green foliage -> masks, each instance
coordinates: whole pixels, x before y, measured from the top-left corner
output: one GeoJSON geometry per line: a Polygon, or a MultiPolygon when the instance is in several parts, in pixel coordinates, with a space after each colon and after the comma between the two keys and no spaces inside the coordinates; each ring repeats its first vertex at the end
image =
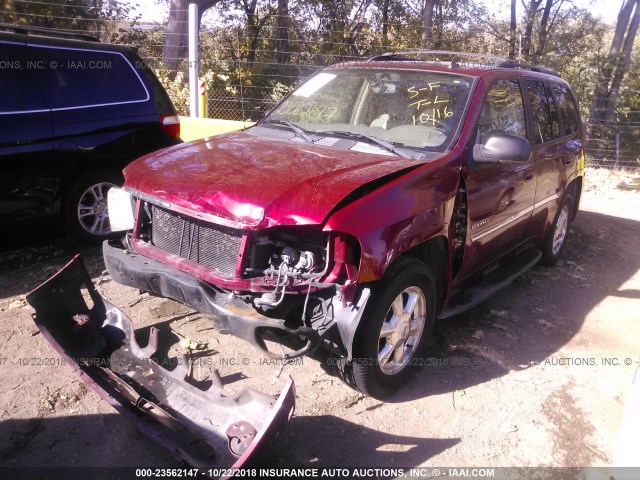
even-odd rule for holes
{"type": "Polygon", "coordinates": [[[540,56],[538,62],[546,66],[556,69],[572,86],[578,98],[583,118],[588,119],[595,84],[598,74],[598,65],[601,60],[599,49],[604,42],[604,38],[607,28],[603,22],[585,10],[572,8],[568,10],[566,15],[558,18],[549,36],[545,50],[540,56]]]}
{"type": "Polygon", "coordinates": [[[153,69],[160,82],[162,83],[170,97],[179,115],[188,116],[189,114],[189,104],[190,94],[187,76],[182,72],[178,72],[176,76],[171,80],[168,69],[162,67],[161,63],[158,68],[153,69]]]}
{"type": "Polygon", "coordinates": [[[130,2],[118,0],[63,0],[29,1],[0,0],[0,22],[35,27],[40,27],[64,30],[71,32],[87,33],[97,37],[104,41],[110,41],[118,21],[131,24],[130,18],[133,8],[130,2]]]}
{"type": "Polygon", "coordinates": [[[623,83],[621,89],[615,116],[615,121],[621,123],[627,123],[640,124],[640,63],[638,60],[640,57],[640,45],[636,42],[633,49],[631,65],[623,83]]]}

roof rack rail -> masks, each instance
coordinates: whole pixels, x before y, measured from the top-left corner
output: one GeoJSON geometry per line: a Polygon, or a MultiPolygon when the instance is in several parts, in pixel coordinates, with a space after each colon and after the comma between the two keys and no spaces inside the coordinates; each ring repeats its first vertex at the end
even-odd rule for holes
{"type": "Polygon", "coordinates": [[[55,37],[76,39],[94,42],[100,42],[100,39],[91,35],[82,33],[78,33],[62,30],[52,29],[41,27],[31,27],[0,23],[0,31],[8,31],[19,34],[30,35],[52,36],[55,37]]]}
{"type": "Polygon", "coordinates": [[[553,69],[548,67],[539,66],[528,64],[513,61],[508,65],[500,65],[508,68],[516,68],[533,71],[535,72],[542,73],[554,76],[561,78],[560,73],[553,69]]]}
{"type": "Polygon", "coordinates": [[[452,57],[450,63],[452,68],[462,66],[459,57],[484,58],[494,61],[493,66],[505,68],[517,68],[547,74],[558,77],[562,77],[559,73],[553,69],[545,67],[532,65],[515,61],[511,59],[491,54],[487,54],[471,52],[465,52],[438,50],[415,50],[413,51],[401,51],[397,52],[393,51],[374,56],[366,60],[367,62],[382,61],[415,61],[414,58],[409,57],[409,55],[419,55],[448,56],[452,57]]]}
{"type": "Polygon", "coordinates": [[[408,57],[408,55],[412,55],[453,56],[455,61],[456,56],[464,57],[487,58],[502,63],[514,62],[507,58],[490,54],[486,54],[469,52],[464,52],[440,50],[414,50],[412,51],[401,51],[397,52],[393,51],[374,56],[368,59],[367,62],[391,60],[402,61],[410,61],[414,59],[408,57]]]}

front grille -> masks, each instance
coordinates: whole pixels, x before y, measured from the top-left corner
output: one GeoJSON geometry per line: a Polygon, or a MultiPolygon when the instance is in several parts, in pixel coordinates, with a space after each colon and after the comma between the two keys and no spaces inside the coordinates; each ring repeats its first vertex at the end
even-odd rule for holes
{"type": "Polygon", "coordinates": [[[204,222],[187,217],[153,206],[152,211],[152,242],[156,247],[207,267],[220,276],[229,277],[234,277],[240,250],[242,235],[240,231],[204,222]]]}

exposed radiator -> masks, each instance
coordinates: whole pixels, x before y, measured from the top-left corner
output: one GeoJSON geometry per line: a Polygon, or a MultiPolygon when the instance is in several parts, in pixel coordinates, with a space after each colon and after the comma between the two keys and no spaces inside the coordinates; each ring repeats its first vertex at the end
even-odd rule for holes
{"type": "Polygon", "coordinates": [[[225,277],[234,277],[239,256],[242,236],[241,231],[204,222],[176,214],[152,205],[152,242],[156,247],[207,267],[219,275],[225,277]]]}

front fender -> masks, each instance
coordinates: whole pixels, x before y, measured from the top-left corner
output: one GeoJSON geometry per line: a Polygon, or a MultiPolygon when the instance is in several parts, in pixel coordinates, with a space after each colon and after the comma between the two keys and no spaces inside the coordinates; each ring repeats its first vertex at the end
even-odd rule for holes
{"type": "Polygon", "coordinates": [[[347,205],[333,214],[326,222],[325,229],[344,232],[358,239],[361,249],[361,256],[357,282],[361,284],[381,279],[388,266],[397,258],[408,250],[425,241],[436,236],[443,236],[449,239],[449,225],[460,180],[461,167],[458,156],[452,153],[442,158],[413,170],[347,205]]]}

